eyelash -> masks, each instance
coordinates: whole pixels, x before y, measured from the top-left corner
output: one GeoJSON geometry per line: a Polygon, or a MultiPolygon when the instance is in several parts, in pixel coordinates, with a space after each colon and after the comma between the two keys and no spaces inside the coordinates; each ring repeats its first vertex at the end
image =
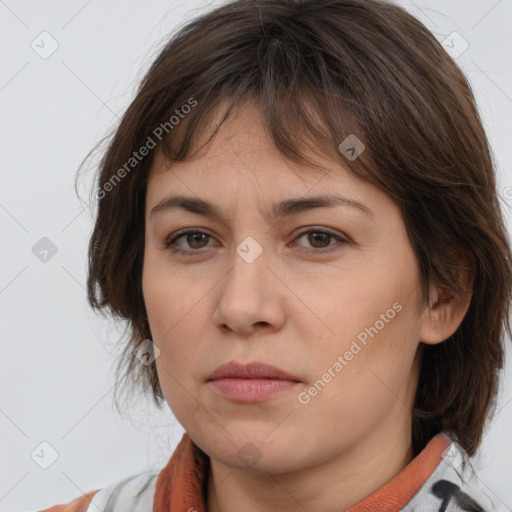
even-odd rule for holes
{"type": "MultiPolygon", "coordinates": [[[[192,253],[197,253],[204,252],[200,249],[194,249],[186,250],[171,247],[181,238],[190,234],[203,234],[212,239],[212,236],[207,233],[191,228],[179,231],[171,236],[165,243],[165,247],[173,252],[186,255],[192,253]]],[[[299,238],[310,233],[319,233],[327,235],[338,240],[342,245],[350,243],[346,239],[332,232],[318,229],[309,229],[298,234],[296,238],[299,238]]],[[[322,253],[330,252],[329,248],[336,244],[329,244],[326,248],[305,250],[306,252],[315,253],[322,253]]]]}

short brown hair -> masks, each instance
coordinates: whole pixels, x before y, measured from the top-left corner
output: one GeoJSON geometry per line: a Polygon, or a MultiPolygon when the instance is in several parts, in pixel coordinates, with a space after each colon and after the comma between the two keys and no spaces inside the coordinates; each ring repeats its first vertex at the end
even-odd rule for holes
{"type": "Polygon", "coordinates": [[[330,156],[360,178],[379,187],[401,206],[404,222],[419,265],[426,305],[430,282],[462,293],[466,292],[464,277],[470,270],[474,276],[470,306],[457,332],[439,345],[421,345],[421,369],[412,417],[413,450],[416,455],[436,433],[447,430],[471,456],[477,450],[490,409],[494,402],[503,361],[505,330],[511,335],[509,319],[512,288],[512,274],[510,245],[498,199],[493,159],[470,86],[463,72],[426,27],[401,7],[380,0],[234,0],[189,22],[166,43],[142,80],[135,97],[113,133],[98,170],[98,209],[89,249],[88,299],[92,307],[127,321],[129,336],[118,365],[129,382],[151,391],[157,405],[164,403],[155,365],[143,366],[133,356],[134,349],[151,335],[142,293],[146,183],[154,152],[136,162],[129,159],[151,139],[171,162],[187,159],[200,132],[227,101],[228,107],[205,145],[233,110],[245,101],[258,101],[271,139],[284,156],[301,163],[309,162],[301,149],[306,147],[330,156]],[[353,161],[340,154],[339,144],[354,133],[367,149],[353,161]],[[196,103],[175,123],[169,120],[184,106],[192,100],[196,103]]]}

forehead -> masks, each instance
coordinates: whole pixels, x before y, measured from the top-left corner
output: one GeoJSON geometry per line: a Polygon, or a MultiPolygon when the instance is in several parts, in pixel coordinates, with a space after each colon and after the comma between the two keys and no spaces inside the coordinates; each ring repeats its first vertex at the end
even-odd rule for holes
{"type": "Polygon", "coordinates": [[[335,160],[322,154],[319,149],[301,148],[305,155],[313,161],[309,164],[292,161],[280,152],[266,131],[259,108],[248,108],[242,111],[234,112],[220,128],[208,144],[198,152],[193,148],[192,157],[182,161],[168,161],[158,147],[148,178],[145,216],[148,224],[161,218],[166,219],[169,212],[189,212],[218,220],[224,224],[239,224],[246,220],[253,223],[256,211],[270,224],[296,214],[313,212],[323,207],[344,207],[337,210],[337,218],[349,218],[359,222],[371,222],[375,225],[387,223],[397,227],[401,222],[401,215],[395,202],[380,188],[357,177],[344,163],[344,157],[335,160]]]}
{"type": "Polygon", "coordinates": [[[146,203],[146,218],[148,222],[161,216],[154,214],[155,210],[166,211],[186,210],[219,219],[224,222],[229,217],[236,218],[246,210],[257,210],[271,222],[287,216],[325,206],[346,206],[343,213],[353,218],[364,218],[377,220],[377,216],[396,216],[397,205],[384,191],[372,184],[359,178],[347,167],[345,158],[340,154],[338,160],[324,154],[319,147],[300,147],[301,151],[310,162],[294,162],[281,153],[266,129],[260,105],[247,101],[241,108],[235,109],[206,146],[202,146],[222,118],[222,108],[205,131],[201,131],[190,158],[182,161],[168,161],[158,146],[148,177],[146,203]]]}
{"type": "Polygon", "coordinates": [[[371,208],[363,203],[374,203],[375,188],[355,179],[348,171],[338,168],[324,171],[319,177],[318,169],[312,169],[277,159],[250,156],[246,161],[243,154],[239,154],[234,158],[226,160],[223,155],[207,155],[197,159],[181,162],[176,162],[168,166],[160,154],[160,167],[155,166],[154,173],[148,184],[146,211],[149,220],[160,212],[175,210],[185,210],[211,217],[215,217],[225,222],[225,212],[234,209],[240,212],[246,208],[259,209],[264,217],[272,221],[320,207],[346,206],[346,213],[361,213],[373,217],[371,208]],[[345,177],[341,176],[341,172],[345,172],[345,177]]]}
{"type": "Polygon", "coordinates": [[[237,108],[221,126],[208,144],[202,147],[221,116],[222,108],[209,126],[201,131],[192,149],[190,157],[182,162],[168,161],[158,146],[149,173],[148,182],[171,183],[187,176],[195,181],[208,182],[218,190],[227,182],[252,176],[255,181],[255,186],[266,187],[271,184],[277,187],[277,180],[281,186],[309,188],[320,182],[333,184],[343,178],[344,183],[364,183],[345,166],[341,156],[336,160],[328,156],[317,147],[300,147],[301,151],[310,162],[299,163],[288,158],[279,151],[266,129],[259,104],[252,102],[245,102],[242,106],[237,108]]]}

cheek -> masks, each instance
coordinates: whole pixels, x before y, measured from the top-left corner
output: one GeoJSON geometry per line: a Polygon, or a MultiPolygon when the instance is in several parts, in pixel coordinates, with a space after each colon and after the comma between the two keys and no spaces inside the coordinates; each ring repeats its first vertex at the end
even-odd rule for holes
{"type": "Polygon", "coordinates": [[[193,321],[192,316],[188,316],[180,310],[172,311],[160,302],[157,306],[158,310],[152,317],[148,313],[153,340],[160,350],[160,355],[155,361],[157,373],[165,400],[178,420],[182,425],[190,423],[190,418],[200,412],[200,406],[197,399],[198,393],[198,382],[202,378],[200,360],[200,340],[204,337],[198,330],[198,326],[193,321]]]}
{"type": "Polygon", "coordinates": [[[168,406],[177,420],[185,429],[189,431],[197,425],[204,423],[204,410],[194,388],[191,380],[193,373],[193,368],[188,367],[174,356],[170,356],[163,352],[160,357],[156,360],[156,368],[163,395],[168,406]]]}
{"type": "Polygon", "coordinates": [[[313,380],[309,384],[321,389],[322,398],[313,400],[320,407],[338,404],[340,411],[353,411],[350,421],[358,422],[364,416],[396,401],[396,397],[410,381],[413,362],[418,344],[419,318],[415,310],[416,299],[414,276],[405,270],[401,276],[388,273],[385,281],[378,282],[373,276],[358,280],[357,286],[348,286],[344,289],[331,286],[329,310],[322,317],[331,331],[329,335],[315,336],[315,343],[310,344],[307,351],[314,368],[313,380]]]}
{"type": "Polygon", "coordinates": [[[185,293],[186,289],[180,282],[179,277],[173,272],[171,272],[162,265],[150,254],[145,260],[142,281],[143,296],[151,331],[154,337],[164,341],[173,332],[174,328],[178,323],[193,306],[185,293]]]}
{"type": "Polygon", "coordinates": [[[320,338],[334,349],[342,353],[350,348],[352,341],[357,340],[362,347],[369,346],[372,340],[381,340],[391,336],[396,327],[402,320],[404,313],[403,296],[395,282],[391,281],[380,286],[375,280],[367,277],[335,288],[331,284],[331,292],[324,290],[323,305],[317,308],[323,321],[323,328],[318,331],[323,333],[320,338]]]}

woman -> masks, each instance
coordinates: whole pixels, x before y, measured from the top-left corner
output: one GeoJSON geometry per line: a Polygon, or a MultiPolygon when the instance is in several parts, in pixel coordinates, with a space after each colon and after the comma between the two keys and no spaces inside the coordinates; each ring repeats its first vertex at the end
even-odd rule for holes
{"type": "Polygon", "coordinates": [[[512,280],[510,246],[498,200],[492,157],[471,89],[461,70],[426,28],[402,8],[379,0],[312,0],[279,2],[235,0],[190,22],[167,43],[143,79],[102,160],[97,189],[98,213],[90,244],[89,303],[128,321],[131,329],[121,364],[129,381],[149,391],[159,406],[167,403],[186,432],[165,468],[156,474],[142,473],[47,511],[275,511],[411,511],[423,510],[502,511],[507,506],[480,484],[467,459],[476,453],[493,407],[509,321],[512,280]]]}

